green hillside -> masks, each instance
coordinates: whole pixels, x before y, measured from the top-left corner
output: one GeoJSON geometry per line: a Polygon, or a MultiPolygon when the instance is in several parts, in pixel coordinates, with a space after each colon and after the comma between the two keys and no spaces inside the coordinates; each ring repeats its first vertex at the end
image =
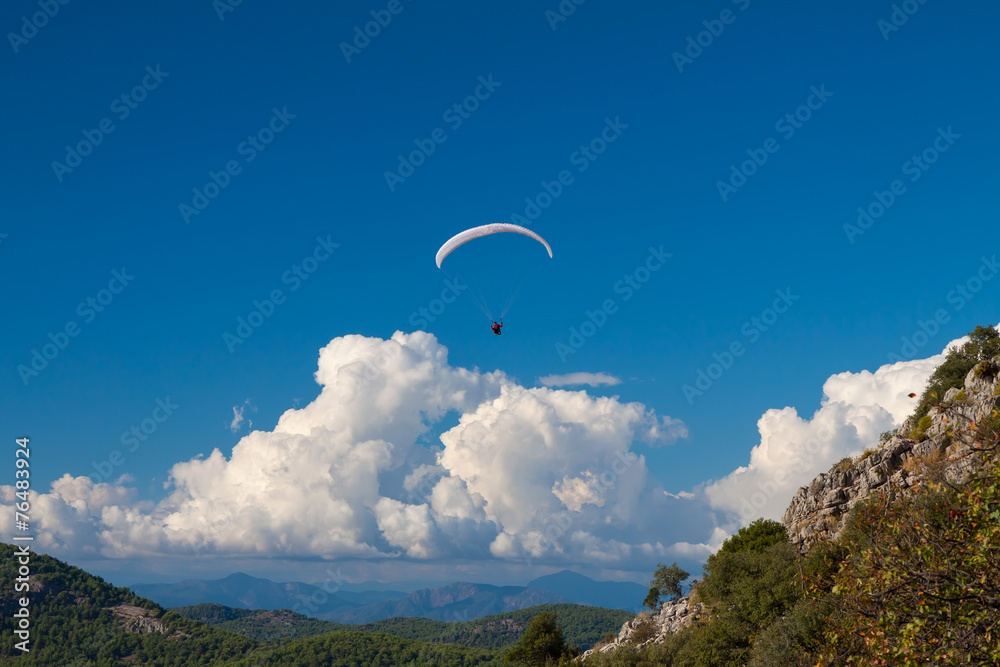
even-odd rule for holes
{"type": "MultiPolygon", "coordinates": [[[[185,617],[138,596],[126,588],[118,588],[85,571],[48,556],[32,553],[30,559],[29,592],[15,592],[13,585],[0,589],[0,664],[75,667],[105,667],[147,665],[162,667],[256,667],[262,665],[301,666],[324,665],[410,665],[417,667],[490,665],[499,663],[495,652],[453,645],[431,644],[370,632],[335,632],[312,638],[277,641],[260,641],[185,617]],[[15,647],[15,612],[20,608],[18,598],[27,594],[30,600],[30,652],[25,653],[15,647]]],[[[213,617],[217,622],[252,625],[258,633],[266,626],[279,627],[292,612],[271,613],[270,618],[214,605],[214,609],[200,609],[202,615],[213,617]]],[[[0,578],[14,583],[19,565],[13,546],[0,543],[0,578]]],[[[313,631],[323,622],[301,617],[297,632],[313,631]]]]}
{"type": "Polygon", "coordinates": [[[373,665],[392,667],[454,667],[497,666],[505,664],[496,652],[447,644],[426,643],[374,632],[350,631],[331,633],[312,638],[295,640],[277,646],[265,647],[254,652],[247,661],[228,663],[235,665],[313,666],[334,667],[366,667],[373,665]]]}
{"type": "MultiPolygon", "coordinates": [[[[130,664],[183,665],[225,665],[230,660],[247,655],[258,643],[247,637],[212,628],[168,611],[154,603],[134,595],[129,589],[114,587],[100,578],[48,556],[32,553],[30,559],[30,612],[31,651],[26,654],[16,648],[14,612],[19,608],[17,601],[24,593],[15,591],[12,584],[0,587],[0,661],[7,665],[15,662],[20,665],[103,665],[130,664]]],[[[0,581],[15,582],[18,565],[13,545],[0,544],[0,581]]]]}
{"type": "Polygon", "coordinates": [[[330,622],[312,618],[299,613],[286,610],[256,610],[235,608],[215,603],[205,603],[196,605],[169,608],[170,610],[186,618],[199,621],[213,627],[264,641],[312,637],[335,631],[359,629],[355,626],[330,622]]]}
{"type": "Polygon", "coordinates": [[[585,650],[600,640],[603,635],[610,632],[617,635],[623,623],[635,615],[626,611],[563,603],[541,605],[463,622],[444,623],[422,619],[390,619],[360,626],[359,629],[367,629],[425,641],[446,642],[487,649],[500,649],[517,642],[533,617],[542,612],[556,613],[567,644],[576,645],[585,650]],[[425,621],[410,625],[410,621],[425,621]]]}
{"type": "MultiPolygon", "coordinates": [[[[617,631],[628,612],[565,604],[541,606],[459,623],[447,623],[418,618],[390,619],[345,630],[344,626],[314,619],[288,611],[244,610],[209,604],[169,610],[52,557],[31,553],[27,592],[15,592],[13,585],[0,589],[0,664],[81,667],[112,667],[130,665],[234,667],[331,665],[441,667],[504,664],[499,649],[516,642],[532,617],[542,611],[556,611],[570,643],[588,646],[606,632],[617,631]],[[18,598],[27,595],[30,600],[30,653],[15,648],[15,612],[20,608],[18,598]]],[[[0,574],[7,583],[16,581],[18,564],[13,545],[0,544],[0,574]]]]}
{"type": "Polygon", "coordinates": [[[287,610],[249,610],[208,603],[193,606],[170,608],[173,612],[219,629],[239,633],[258,640],[312,637],[335,631],[356,630],[382,633],[412,640],[437,643],[452,643],[481,649],[498,650],[517,642],[532,618],[539,613],[549,611],[557,614],[567,642],[586,650],[608,632],[617,634],[622,624],[634,615],[624,611],[569,604],[554,604],[542,605],[461,622],[447,622],[421,618],[395,618],[359,625],[345,625],[315,619],[287,610]]]}

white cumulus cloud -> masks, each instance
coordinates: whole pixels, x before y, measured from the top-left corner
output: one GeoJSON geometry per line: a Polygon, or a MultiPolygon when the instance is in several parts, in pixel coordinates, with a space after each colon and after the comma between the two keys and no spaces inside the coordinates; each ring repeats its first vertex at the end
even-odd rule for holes
{"type": "MultiPolygon", "coordinates": [[[[878,445],[880,434],[897,426],[915,410],[917,399],[908,397],[910,393],[920,394],[933,371],[946,358],[943,352],[928,358],[883,365],[875,371],[846,372],[833,375],[824,383],[821,407],[810,418],[803,418],[794,407],[767,410],[757,422],[761,442],[751,450],[749,463],[720,480],[708,483],[703,490],[711,506],[729,515],[739,515],[739,524],[746,525],[758,517],[780,520],[796,490],[844,457],[856,455],[864,450],[878,445]]],[[[950,342],[944,351],[961,343],[968,338],[950,342]]]]}
{"type": "MultiPolygon", "coordinates": [[[[167,497],[157,503],[138,503],[127,478],[108,485],[66,475],[36,499],[42,523],[39,547],[106,558],[209,554],[226,557],[446,560],[450,558],[541,559],[567,563],[587,557],[625,568],[650,555],[640,548],[669,528],[661,517],[673,501],[650,476],[636,443],[660,447],[688,434],[681,421],[657,415],[643,405],[574,391],[519,386],[500,372],[485,373],[449,365],[446,348],[430,333],[395,334],[388,340],[353,335],[335,339],[321,350],[315,378],[322,391],[310,404],[283,413],[272,431],[255,430],[241,438],[228,457],[218,450],[175,464],[170,471],[167,497]],[[458,415],[458,424],[435,438],[429,436],[448,415],[458,415]]],[[[688,538],[704,537],[705,528],[674,521],[688,538]]],[[[250,403],[234,408],[233,428],[241,427],[250,403]]],[[[4,504],[11,504],[13,488],[0,487],[4,504]]]]}
{"type": "Polygon", "coordinates": [[[579,511],[584,505],[589,503],[600,507],[604,506],[604,498],[601,492],[600,482],[595,474],[590,471],[585,471],[582,476],[575,477],[565,476],[561,481],[557,481],[552,490],[553,494],[568,508],[573,511],[579,511]]]}

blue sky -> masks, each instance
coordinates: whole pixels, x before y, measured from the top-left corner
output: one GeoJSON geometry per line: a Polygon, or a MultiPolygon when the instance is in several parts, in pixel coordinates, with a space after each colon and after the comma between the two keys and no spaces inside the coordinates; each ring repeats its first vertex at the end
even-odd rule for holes
{"type": "MultiPolygon", "coordinates": [[[[220,451],[227,458],[252,428],[270,433],[287,410],[306,408],[321,392],[314,376],[321,347],[350,334],[388,340],[397,330],[407,333],[449,285],[432,260],[439,245],[463,228],[496,221],[522,222],[540,193],[559,192],[529,225],[553,245],[552,261],[524,238],[486,239],[455,255],[498,302],[520,269],[531,269],[497,339],[467,291],[421,328],[436,338],[412,344],[432,357],[446,347],[448,369],[501,370],[518,388],[541,388],[540,377],[603,372],[621,383],[564,388],[635,404],[687,429],[662,446],[635,444],[649,489],[692,493],[748,464],[764,413],[792,406],[806,419],[824,404],[824,382],[834,374],[873,372],[893,360],[930,358],[978,324],[997,323],[997,285],[989,261],[996,249],[997,170],[996,6],[954,8],[940,3],[849,3],[789,8],[748,0],[665,6],[638,2],[512,3],[491,7],[452,2],[238,4],[202,1],[158,6],[99,7],[70,1],[45,21],[37,2],[10,2],[0,15],[8,40],[4,84],[9,99],[0,246],[5,310],[0,381],[0,416],[8,438],[31,436],[33,490],[45,494],[58,479],[94,476],[117,449],[123,455],[103,482],[130,488],[126,506],[164,502],[172,466],[220,451]],[[277,289],[283,299],[245,341],[235,345],[223,338],[277,289]],[[683,391],[735,343],[744,350],[699,396],[683,391]],[[579,349],[566,353],[573,332],[610,298],[614,312],[579,349]],[[652,250],[671,255],[628,299],[621,282],[646,266],[652,250]],[[401,182],[385,175],[430,139],[435,149],[401,182]],[[368,22],[389,17],[363,48],[345,48],[368,22]],[[125,451],[122,434],[155,416],[135,451],[125,451]],[[902,347],[938,310],[940,322],[911,353],[902,347]],[[224,185],[198,214],[189,213],[213,176],[224,185]],[[33,351],[59,342],[44,367],[31,369],[33,351]],[[877,215],[869,227],[850,231],[861,207],[877,215]],[[246,419],[231,429],[236,407],[246,419]]],[[[48,551],[126,582],[172,575],[163,562],[96,540],[88,551],[60,533],[57,517],[38,516],[53,531],[48,551]]],[[[620,560],[566,556],[503,572],[511,581],[562,567],[641,580],[658,558],[698,563],[697,551],[636,551],[620,560]]],[[[704,501],[711,512],[673,506],[662,510],[698,519],[656,537],[663,545],[712,543],[712,529],[732,530],[720,505],[704,501]]],[[[441,577],[459,558],[471,576],[489,577],[490,558],[443,550],[433,557],[407,552],[405,579],[441,577]]],[[[322,559],[317,552],[248,555],[216,543],[220,574],[238,567],[281,579],[282,558],[322,559]]],[[[425,447],[457,423],[463,409],[450,404],[419,438],[425,447]]],[[[387,576],[374,557],[356,561],[353,576],[387,576]]],[[[128,530],[136,553],[161,553],[128,530]]],[[[383,492],[409,468],[382,471],[383,492]]],[[[500,390],[482,379],[483,401],[500,390]]],[[[583,469],[556,483],[587,479],[583,469]]]]}

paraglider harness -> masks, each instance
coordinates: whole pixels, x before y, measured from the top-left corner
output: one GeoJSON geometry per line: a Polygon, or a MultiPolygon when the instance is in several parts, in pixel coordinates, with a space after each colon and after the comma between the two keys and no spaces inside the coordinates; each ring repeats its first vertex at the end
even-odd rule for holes
{"type": "Polygon", "coordinates": [[[501,329],[503,325],[501,320],[500,324],[494,321],[491,328],[495,335],[502,335],[501,329]]]}

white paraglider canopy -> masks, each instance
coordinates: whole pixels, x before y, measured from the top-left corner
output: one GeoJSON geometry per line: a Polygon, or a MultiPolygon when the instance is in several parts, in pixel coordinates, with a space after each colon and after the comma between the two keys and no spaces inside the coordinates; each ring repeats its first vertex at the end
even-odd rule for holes
{"type": "Polygon", "coordinates": [[[524,227],[508,223],[493,223],[468,229],[457,234],[447,241],[437,252],[436,261],[437,267],[440,269],[444,259],[457,248],[472,240],[497,233],[514,233],[524,235],[537,241],[545,247],[551,259],[553,256],[552,249],[546,241],[538,234],[524,227]]]}

